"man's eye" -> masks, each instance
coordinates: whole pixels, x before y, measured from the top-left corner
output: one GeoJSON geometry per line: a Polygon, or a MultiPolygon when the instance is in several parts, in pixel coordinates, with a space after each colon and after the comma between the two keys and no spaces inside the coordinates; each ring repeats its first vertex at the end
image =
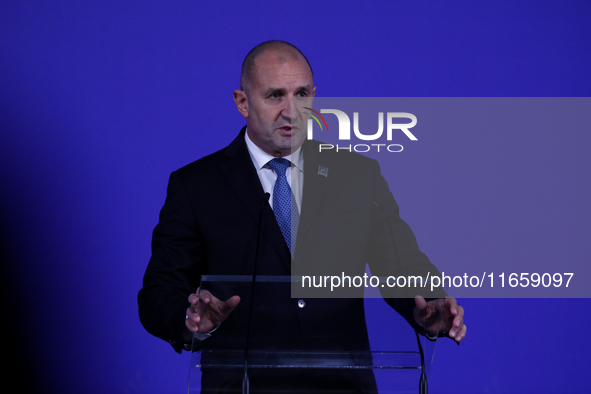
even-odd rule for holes
{"type": "Polygon", "coordinates": [[[304,91],[300,92],[298,94],[299,97],[307,97],[308,95],[308,93],[304,91]]]}
{"type": "Polygon", "coordinates": [[[272,98],[276,99],[281,97],[281,94],[276,92],[277,93],[272,93],[270,96],[270,98],[272,98]]]}

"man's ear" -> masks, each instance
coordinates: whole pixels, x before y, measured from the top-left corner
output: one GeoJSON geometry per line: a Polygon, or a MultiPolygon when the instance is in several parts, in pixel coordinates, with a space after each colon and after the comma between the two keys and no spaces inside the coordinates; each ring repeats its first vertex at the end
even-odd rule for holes
{"type": "Polygon", "coordinates": [[[233,95],[234,100],[238,110],[244,118],[248,118],[248,99],[246,94],[245,91],[241,90],[234,90],[233,95]]]}

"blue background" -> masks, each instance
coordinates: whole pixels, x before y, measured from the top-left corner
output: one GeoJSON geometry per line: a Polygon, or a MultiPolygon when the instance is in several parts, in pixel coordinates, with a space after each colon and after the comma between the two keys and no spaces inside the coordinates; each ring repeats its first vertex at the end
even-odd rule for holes
{"type": "MultiPolygon", "coordinates": [[[[164,199],[169,172],[228,144],[244,123],[232,100],[231,91],[238,87],[240,62],[251,47],[267,39],[284,39],[300,47],[313,65],[318,95],[356,97],[387,96],[588,96],[591,89],[590,5],[587,1],[459,2],[259,2],[255,5],[188,1],[113,1],[91,2],[66,0],[58,2],[2,2],[0,16],[0,203],[4,356],[10,361],[3,383],[17,383],[25,391],[72,393],[176,393],[185,392],[189,355],[178,356],[167,343],[148,335],[138,321],[136,298],[150,253],[151,232],[164,199]]],[[[591,145],[586,130],[570,130],[566,136],[559,131],[531,151],[525,144],[514,145],[510,162],[533,162],[535,167],[515,172],[498,156],[485,176],[475,181],[430,187],[430,181],[461,166],[456,155],[419,166],[403,166],[394,192],[420,243],[436,264],[442,258],[476,259],[503,241],[508,222],[518,221],[534,240],[545,229],[588,236],[589,207],[578,196],[589,191],[589,161],[582,156],[591,145]],[[437,193],[482,196],[510,194],[517,189],[533,202],[546,198],[545,212],[531,210],[516,218],[528,203],[503,212],[503,199],[489,211],[490,218],[505,215],[505,223],[479,220],[470,224],[485,235],[464,254],[463,238],[448,236],[464,229],[475,209],[465,213],[461,205],[444,206],[449,217],[433,218],[429,211],[437,193]],[[580,158],[566,167],[578,176],[561,181],[534,171],[548,156],[555,167],[574,157],[580,158]],[[510,178],[487,189],[496,168],[510,178]]],[[[588,333],[590,300],[584,299],[464,299],[469,335],[459,348],[450,341],[439,344],[430,383],[431,393],[585,392],[586,361],[591,347],[588,333]]],[[[566,236],[549,243],[542,236],[536,247],[557,258],[572,259],[572,242],[566,236]]],[[[589,247],[577,245],[577,258],[588,261],[589,247]]],[[[464,166],[487,163],[470,154],[464,166]]],[[[474,132],[474,147],[488,140],[474,132]]],[[[503,252],[529,256],[517,247],[503,252]]]]}

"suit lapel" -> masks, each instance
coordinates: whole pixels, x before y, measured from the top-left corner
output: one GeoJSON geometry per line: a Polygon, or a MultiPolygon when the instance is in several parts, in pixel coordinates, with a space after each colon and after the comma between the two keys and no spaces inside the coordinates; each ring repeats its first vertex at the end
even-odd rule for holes
{"type": "Polygon", "coordinates": [[[244,141],[244,128],[240,134],[226,149],[224,153],[226,159],[221,166],[221,171],[231,188],[237,199],[244,207],[254,220],[258,221],[258,217],[264,192],[249,154],[244,141]]]}
{"type": "Polygon", "coordinates": [[[229,184],[236,198],[248,213],[251,217],[254,223],[258,224],[260,211],[263,208],[263,224],[261,232],[261,247],[266,241],[273,245],[287,269],[290,269],[289,250],[282,235],[272,210],[267,202],[263,206],[264,192],[246,145],[244,133],[245,134],[246,127],[244,127],[238,136],[226,149],[224,153],[226,159],[221,166],[221,172],[229,184]]]}

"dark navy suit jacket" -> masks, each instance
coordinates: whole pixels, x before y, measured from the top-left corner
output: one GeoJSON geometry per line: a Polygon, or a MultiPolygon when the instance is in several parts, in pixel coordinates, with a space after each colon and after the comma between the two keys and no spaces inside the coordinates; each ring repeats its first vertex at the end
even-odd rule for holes
{"type": "MultiPolygon", "coordinates": [[[[373,275],[416,274],[437,271],[418,247],[412,231],[398,215],[398,208],[376,161],[351,152],[319,151],[317,141],[306,141],[302,147],[304,158],[304,178],[302,204],[295,254],[293,262],[270,205],[262,204],[264,193],[244,140],[245,127],[229,146],[173,172],[170,177],[166,201],[153,233],[152,254],[138,298],[141,323],[150,333],[169,342],[179,353],[183,348],[183,334],[188,295],[199,287],[201,275],[253,275],[257,253],[257,275],[363,275],[368,262],[373,275]]],[[[344,290],[335,298],[291,297],[289,286],[257,285],[254,297],[255,310],[251,320],[250,348],[280,349],[370,350],[360,288],[344,290]],[[306,307],[297,306],[301,298],[306,307]]],[[[225,299],[239,292],[243,300],[226,321],[203,343],[203,347],[239,348],[245,346],[250,297],[250,287],[222,288],[216,289],[218,298],[225,299]]],[[[413,300],[387,297],[387,302],[406,318],[413,328],[420,331],[412,317],[413,300]]]]}

